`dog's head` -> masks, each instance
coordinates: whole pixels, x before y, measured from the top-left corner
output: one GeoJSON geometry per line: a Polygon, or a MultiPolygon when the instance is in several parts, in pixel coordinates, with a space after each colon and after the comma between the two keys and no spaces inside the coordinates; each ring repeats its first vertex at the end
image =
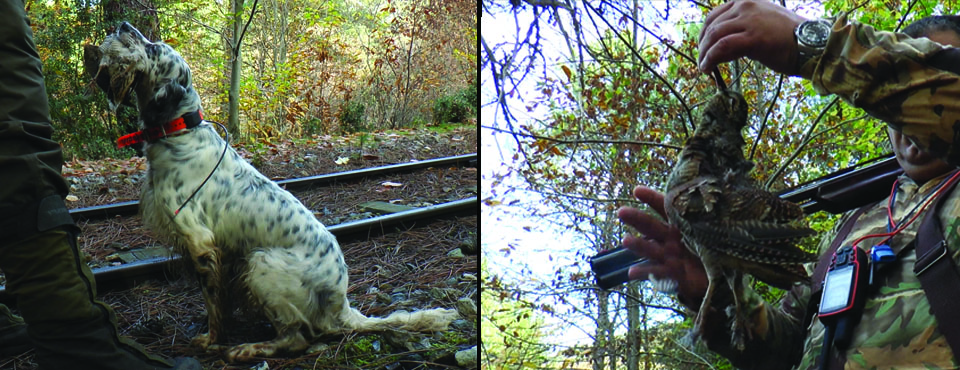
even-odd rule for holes
{"type": "Polygon", "coordinates": [[[96,73],[94,77],[97,84],[106,94],[112,109],[122,102],[130,102],[132,92],[135,96],[143,126],[148,127],[164,124],[186,113],[200,109],[200,100],[192,85],[191,72],[183,58],[170,46],[162,42],[151,42],[129,23],[123,22],[114,33],[108,36],[98,49],[86,50],[90,56],[84,56],[89,70],[92,64],[96,63],[96,73]]]}

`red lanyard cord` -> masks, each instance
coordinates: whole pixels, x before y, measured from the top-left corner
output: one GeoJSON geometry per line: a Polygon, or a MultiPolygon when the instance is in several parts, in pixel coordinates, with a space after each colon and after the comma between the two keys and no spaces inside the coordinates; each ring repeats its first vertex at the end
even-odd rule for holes
{"type": "MultiPolygon", "coordinates": [[[[931,197],[928,197],[922,204],[921,208],[905,223],[893,231],[885,233],[865,235],[855,240],[852,244],[855,247],[862,241],[869,238],[880,237],[887,237],[877,244],[883,244],[890,240],[894,236],[902,231],[916,220],[926,207],[934,200],[938,198],[945,189],[949,188],[949,185],[957,179],[960,174],[960,171],[956,171],[931,197]]],[[[888,213],[889,221],[893,226],[893,220],[892,211],[889,209],[893,207],[888,206],[888,213]]],[[[897,183],[895,181],[892,193],[895,193],[897,183]]]]}

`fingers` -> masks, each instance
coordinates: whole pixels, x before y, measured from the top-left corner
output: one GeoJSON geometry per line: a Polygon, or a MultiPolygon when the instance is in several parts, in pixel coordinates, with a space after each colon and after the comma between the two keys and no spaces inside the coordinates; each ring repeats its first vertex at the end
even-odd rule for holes
{"type": "Polygon", "coordinates": [[[648,238],[640,238],[630,235],[626,235],[621,241],[621,245],[633,252],[638,256],[650,259],[658,260],[662,259],[662,249],[658,244],[658,243],[648,238]]]}
{"type": "Polygon", "coordinates": [[[700,62],[699,67],[702,73],[708,73],[714,69],[717,65],[737,59],[747,54],[749,50],[753,45],[740,25],[728,22],[729,26],[722,30],[711,34],[705,37],[701,44],[700,62]],[[714,40],[716,36],[722,37],[714,40]]]}
{"type": "Polygon", "coordinates": [[[724,19],[729,18],[732,16],[729,11],[733,7],[734,1],[728,1],[721,5],[716,7],[709,12],[699,33],[698,37],[701,41],[700,55],[702,56],[703,52],[702,43],[703,38],[706,36],[707,31],[711,29],[715,22],[722,18],[724,19]]]}
{"type": "Polygon", "coordinates": [[[645,186],[638,186],[634,189],[633,193],[636,198],[642,202],[652,207],[662,218],[666,219],[667,217],[664,208],[664,194],[645,186]]]}
{"type": "Polygon", "coordinates": [[[624,207],[618,210],[617,215],[622,222],[631,226],[637,230],[641,234],[649,238],[657,240],[664,240],[669,236],[670,230],[670,226],[659,219],[650,214],[631,207],[624,207]]]}
{"type": "Polygon", "coordinates": [[[780,73],[789,73],[793,72],[795,62],[796,44],[793,34],[795,27],[806,19],[780,5],[770,1],[754,0],[734,0],[719,6],[709,13],[700,34],[698,65],[702,72],[707,73],[719,64],[744,57],[755,60],[780,73]]]}
{"type": "Polygon", "coordinates": [[[744,43],[746,27],[745,19],[748,15],[744,14],[744,7],[749,8],[748,4],[744,6],[734,7],[735,1],[731,1],[711,12],[700,33],[699,53],[698,57],[699,67],[703,73],[708,73],[718,64],[730,61],[746,55],[746,48],[752,46],[748,43],[744,43]]]}
{"type": "Polygon", "coordinates": [[[634,237],[628,235],[622,239],[622,245],[637,255],[641,257],[647,258],[647,262],[634,265],[629,269],[628,274],[630,280],[648,280],[650,275],[659,278],[672,275],[675,272],[668,269],[668,263],[664,263],[667,252],[661,244],[653,240],[634,237]]]}
{"type": "Polygon", "coordinates": [[[704,35],[704,31],[710,27],[712,23],[720,17],[728,12],[732,8],[735,1],[728,1],[712,9],[707,16],[704,22],[704,25],[699,34],[701,39],[704,35]]]}
{"type": "MultiPolygon", "coordinates": [[[[698,66],[702,72],[707,73],[709,70],[704,62],[704,57],[707,52],[714,43],[717,36],[715,28],[717,24],[736,16],[735,12],[730,12],[735,2],[729,1],[715,8],[709,12],[703,26],[700,31],[699,36],[700,43],[699,43],[698,66]]],[[[717,63],[711,63],[710,69],[717,63]]]]}

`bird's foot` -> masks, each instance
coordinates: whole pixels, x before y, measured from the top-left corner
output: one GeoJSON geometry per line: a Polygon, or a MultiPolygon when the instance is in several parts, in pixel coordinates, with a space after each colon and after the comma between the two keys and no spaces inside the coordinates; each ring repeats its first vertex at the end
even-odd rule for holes
{"type": "Polygon", "coordinates": [[[694,319],[693,323],[693,327],[688,333],[688,334],[682,337],[681,340],[684,345],[689,348],[693,348],[694,347],[703,340],[704,321],[705,315],[698,314],[694,319]]]}
{"type": "Polygon", "coordinates": [[[736,324],[734,324],[731,332],[731,346],[737,350],[742,352],[745,348],[745,335],[742,327],[738,328],[736,324]]]}
{"type": "Polygon", "coordinates": [[[752,339],[752,335],[748,329],[748,323],[735,305],[729,305],[725,311],[731,322],[731,346],[739,351],[743,351],[745,348],[745,344],[748,339],[752,339]]]}
{"type": "Polygon", "coordinates": [[[696,334],[695,329],[688,332],[687,334],[682,336],[678,341],[679,345],[685,348],[693,349],[696,344],[700,335],[696,334]]]}

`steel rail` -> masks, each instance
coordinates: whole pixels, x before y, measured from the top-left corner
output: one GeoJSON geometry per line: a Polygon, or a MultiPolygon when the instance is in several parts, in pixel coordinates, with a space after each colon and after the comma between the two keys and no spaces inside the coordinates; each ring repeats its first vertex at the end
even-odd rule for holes
{"type": "MultiPolygon", "coordinates": [[[[368,238],[374,235],[381,235],[400,230],[407,230],[427,223],[420,221],[431,221],[459,216],[476,215],[479,210],[479,197],[473,197],[426,207],[329,226],[328,230],[337,237],[339,243],[349,240],[368,238]]],[[[171,271],[171,265],[180,261],[183,257],[177,256],[156,257],[117,266],[111,266],[93,269],[93,273],[98,286],[98,290],[102,292],[110,289],[117,282],[121,282],[124,286],[132,284],[145,278],[162,276],[166,272],[171,271]]],[[[12,303],[12,298],[6,291],[4,286],[0,286],[0,302],[12,303]]]]}
{"type": "MultiPolygon", "coordinates": [[[[356,181],[369,177],[400,173],[407,173],[431,167],[448,166],[477,166],[477,153],[468,154],[441,158],[354,170],[299,178],[275,181],[281,186],[289,190],[298,190],[341,182],[356,181]]],[[[75,221],[102,219],[118,215],[123,216],[136,214],[138,211],[139,201],[127,201],[112,204],[80,208],[69,211],[75,221]]]]}

